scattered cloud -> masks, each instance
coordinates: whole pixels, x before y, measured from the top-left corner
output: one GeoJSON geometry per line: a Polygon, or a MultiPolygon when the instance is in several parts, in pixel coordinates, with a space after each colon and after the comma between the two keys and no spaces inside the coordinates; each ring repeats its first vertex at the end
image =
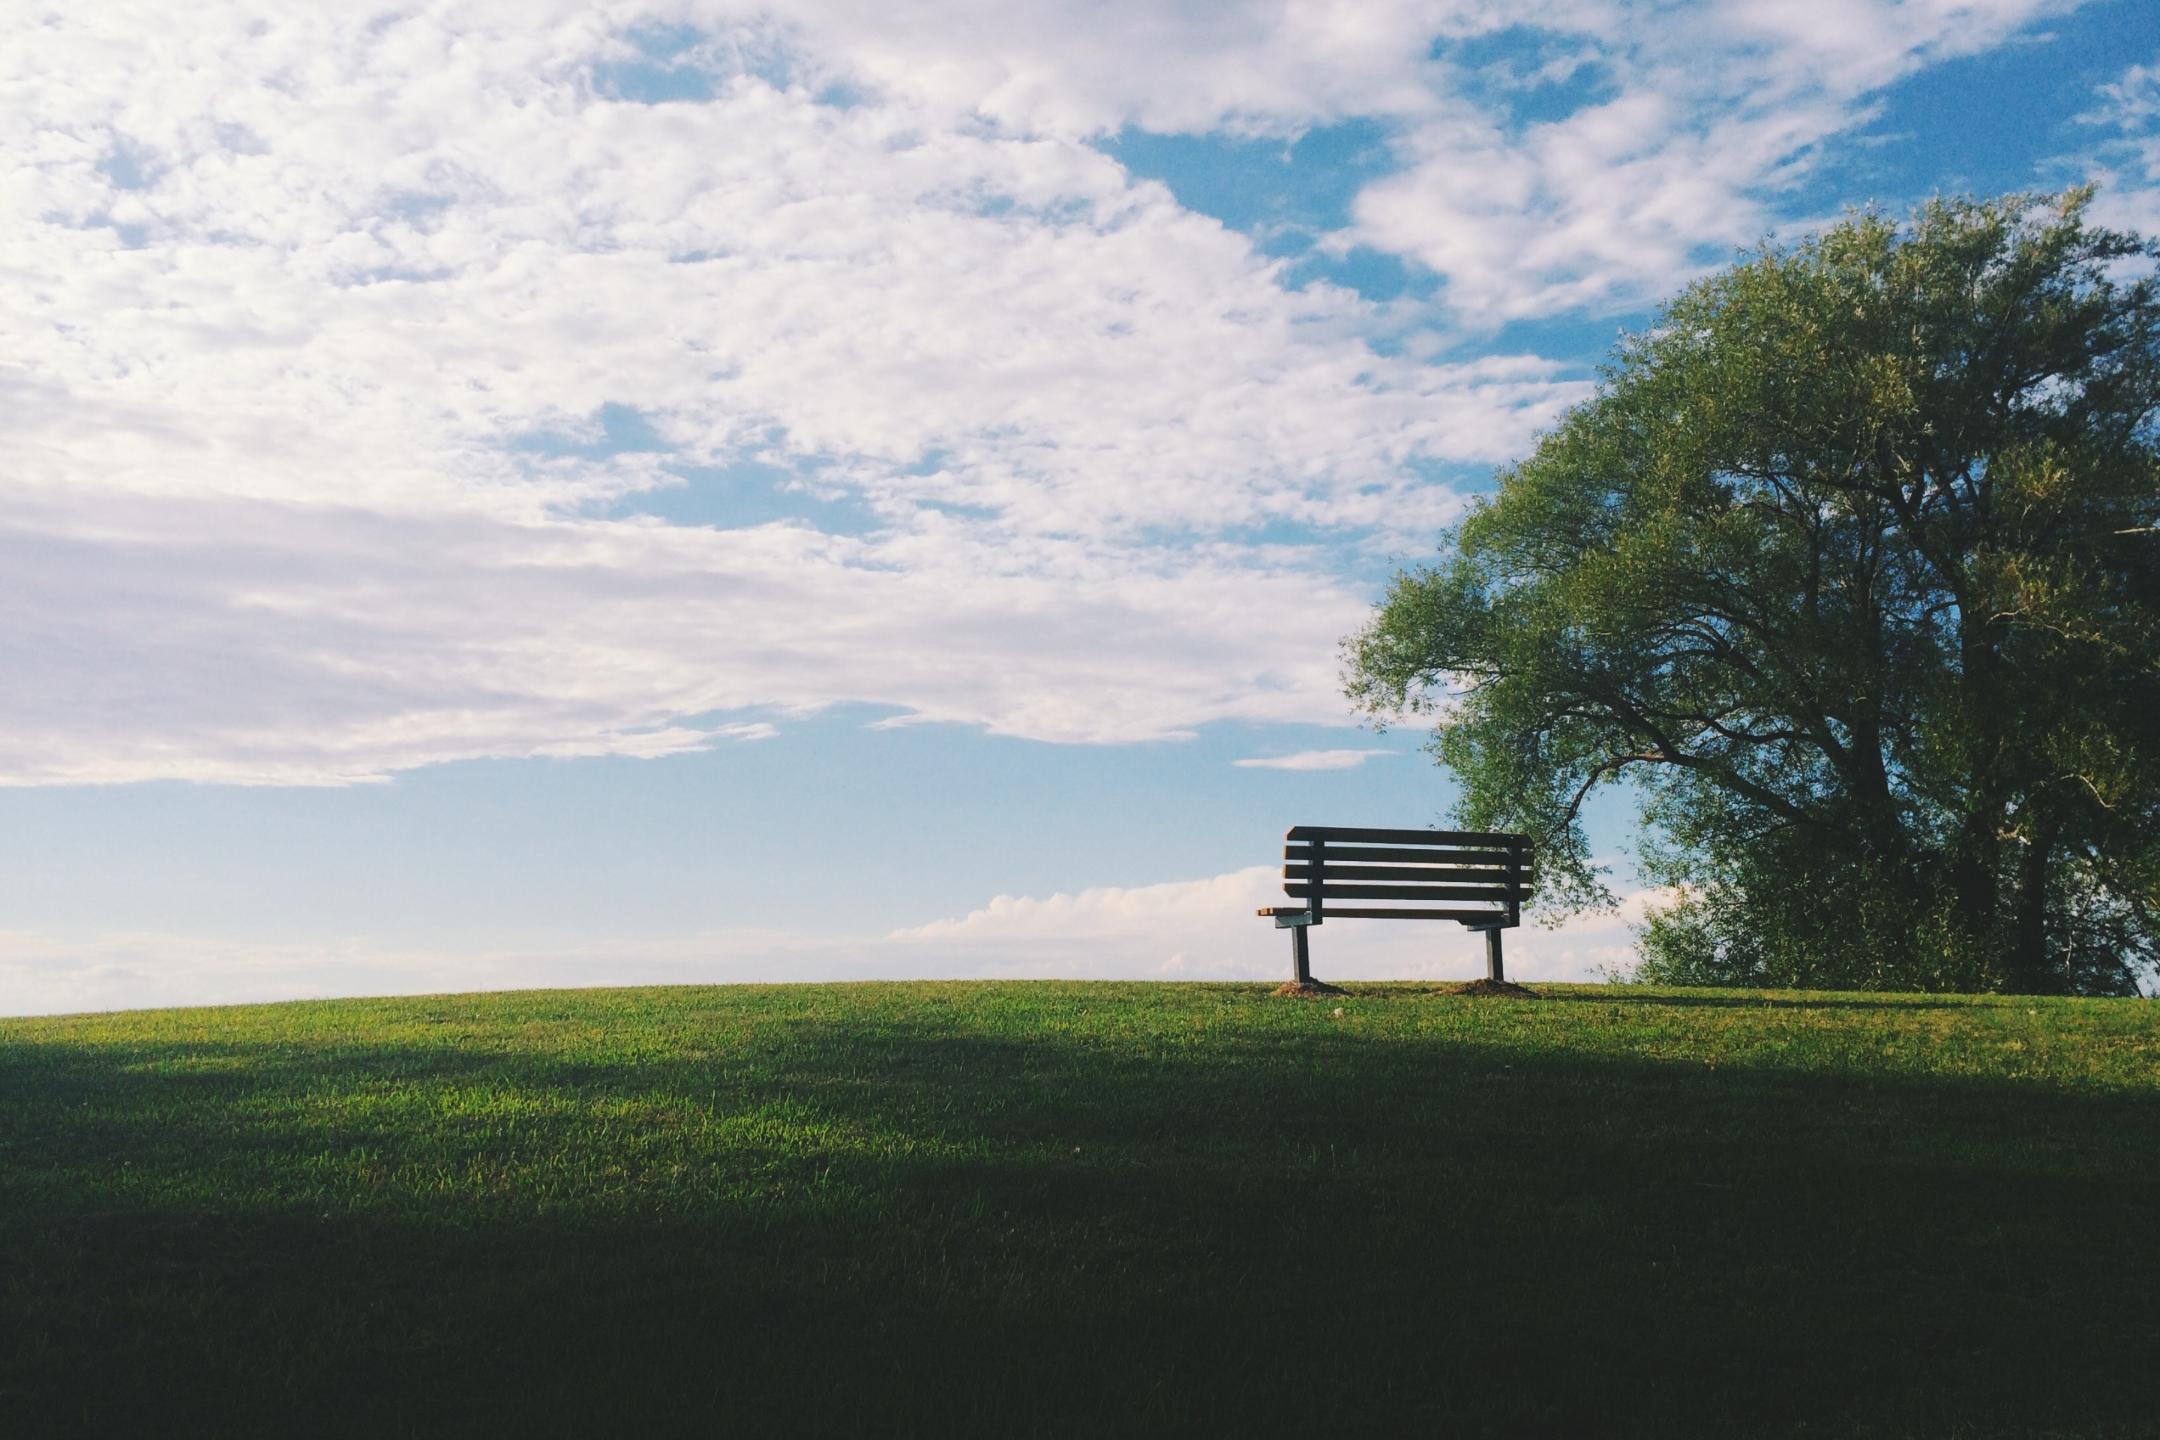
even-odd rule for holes
{"type": "Polygon", "coordinates": [[[2098,106],[2079,118],[2086,123],[2108,125],[2138,134],[2160,124],[2160,62],[2131,65],[2115,79],[2097,87],[2098,106]]]}
{"type": "Polygon", "coordinates": [[[1375,749],[1323,749],[1297,752],[1280,756],[1243,758],[1233,761],[1236,767],[1291,771],[1312,771],[1339,770],[1355,768],[1374,758],[1397,753],[1392,751],[1375,749]]]}
{"type": "Polygon", "coordinates": [[[1374,345],[1399,322],[1345,289],[1280,284],[1280,265],[1074,137],[1097,100],[1023,102],[1029,85],[903,64],[915,29],[857,10],[624,9],[443,4],[369,12],[96,6],[14,34],[0,61],[20,118],[0,144],[8,223],[0,275],[0,414],[11,461],[0,487],[0,542],[30,613],[0,636],[9,671],[0,782],[37,785],[169,778],[267,784],[348,783],[447,759],[487,755],[668,754],[710,743],[685,717],[861,702],[1041,740],[1102,742],[1185,734],[1216,718],[1342,720],[1327,654],[1360,613],[1329,536],[1430,536],[1462,503],[1428,468],[1505,459],[1587,390],[1568,367],[1523,354],[1431,362],[1374,345]],[[709,520],[667,524],[646,507],[689,491],[709,520]],[[1313,533],[1310,545],[1259,544],[1253,534],[1278,521],[1313,533]],[[610,444],[608,415],[635,417],[636,443],[610,444]],[[690,42],[655,59],[651,21],[690,42]],[[703,77],[672,90],[638,66],[703,77]]]}
{"type": "Polygon", "coordinates": [[[111,3],[52,12],[0,42],[11,120],[0,139],[1,537],[22,619],[1,631],[0,784],[94,783],[169,778],[275,784],[349,783],[459,756],[671,753],[713,743],[712,728],[851,700],[1039,740],[1109,742],[1185,734],[1216,719],[1345,721],[1328,656],[1361,615],[1367,557],[1420,545],[1461,511],[1460,476],[1520,454],[1590,387],[1582,369],[1530,353],[1474,353],[1453,325],[1632,304],[1770,224],[1777,195],[1900,74],[2000,40],[2063,6],[2044,1],[1614,4],[1601,0],[1386,0],[1350,8],[959,1],[902,10],[855,1],[404,2],[373,8],[111,3]],[[1439,308],[1286,279],[1289,266],[1093,148],[1123,127],[1280,136],[1351,116],[1383,122],[1398,168],[1365,189],[1336,242],[1412,257],[1445,279],[1439,308]],[[1535,64],[1478,57],[1496,36],[1533,36],[1535,64]]]}
{"type": "Polygon", "coordinates": [[[2069,162],[2078,178],[2093,177],[2100,185],[2093,215],[2102,223],[2160,238],[2160,57],[2152,62],[2130,66],[2115,79],[2096,88],[2094,107],[2077,119],[2103,133],[2095,148],[2069,162]]]}
{"type": "Polygon", "coordinates": [[[1581,13],[1554,62],[1526,77],[1509,60],[1461,64],[1451,96],[1499,94],[1499,103],[1456,98],[1407,125],[1398,143],[1403,165],[1359,194],[1352,225],[1331,242],[1338,250],[1360,244],[1414,258],[1443,277],[1445,302],[1473,326],[1581,310],[1611,313],[1652,302],[1779,228],[1780,200],[1811,173],[1827,144],[1871,121],[1882,88],[1928,63],[1998,45],[2039,19],[2074,7],[2058,0],[2001,0],[1955,5],[1916,5],[1887,0],[1731,0],[1727,2],[1609,8],[1581,13]],[[1526,113],[1505,98],[1582,70],[1603,78],[1552,114],[1526,113]]]}

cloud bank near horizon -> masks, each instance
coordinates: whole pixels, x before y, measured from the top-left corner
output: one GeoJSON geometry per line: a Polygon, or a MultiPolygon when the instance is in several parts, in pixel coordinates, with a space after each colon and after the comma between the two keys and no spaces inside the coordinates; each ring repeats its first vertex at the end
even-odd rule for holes
{"type": "MultiPolygon", "coordinates": [[[[596,986],[939,979],[1043,979],[1273,981],[1287,976],[1287,942],[1253,911],[1279,900],[1280,869],[1258,865],[1204,879],[1029,897],[999,896],[973,911],[878,935],[812,936],[769,929],[559,947],[398,947],[363,939],[299,943],[233,942],[170,934],[114,934],[74,939],[0,930],[0,1016],[376,995],[596,986]]],[[[1314,969],[1330,979],[1459,981],[1483,974],[1483,940],[1454,926],[1338,920],[1322,928],[1314,942],[1314,969]]],[[[1555,929],[1526,925],[1506,935],[1508,975],[1527,982],[1598,982],[1632,966],[1632,929],[1665,892],[1643,891],[1626,896],[1617,911],[1580,916],[1555,929]]]]}

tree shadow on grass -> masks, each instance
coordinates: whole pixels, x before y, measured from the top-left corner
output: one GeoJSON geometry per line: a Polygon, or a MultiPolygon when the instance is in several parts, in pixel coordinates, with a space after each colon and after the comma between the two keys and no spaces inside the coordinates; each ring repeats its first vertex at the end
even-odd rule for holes
{"type": "Polygon", "coordinates": [[[1175,1429],[1379,1433],[2147,1434],[2160,1267],[2160,1106],[2152,1095],[1692,1065],[1292,1027],[1116,1044],[1076,1034],[989,1035],[948,1020],[881,1017],[857,1027],[776,1027],[718,1055],[617,1058],[448,1045],[295,1047],[197,1042],[127,1065],[102,1046],[0,1044],[0,1236],[9,1257],[0,1311],[0,1407],[54,1433],[145,1428],[163,1433],[1072,1433],[1175,1429]]]}
{"type": "Polygon", "coordinates": [[[1584,1003],[1706,1008],[1877,1011],[1973,1010],[1976,1003],[1969,999],[1874,999],[1841,995],[1801,998],[1761,995],[1639,993],[1613,986],[1593,993],[1543,988],[1536,990],[1539,999],[1584,1003]]]}

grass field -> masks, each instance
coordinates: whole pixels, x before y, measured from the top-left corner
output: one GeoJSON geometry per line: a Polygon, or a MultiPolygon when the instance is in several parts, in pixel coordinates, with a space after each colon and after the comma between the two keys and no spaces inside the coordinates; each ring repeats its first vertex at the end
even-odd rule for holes
{"type": "Polygon", "coordinates": [[[1174,1431],[1346,1434],[2160,1436],[2160,1005],[1552,987],[1540,1001],[1477,1000],[1387,985],[1320,1002],[1268,998],[1265,987],[1015,983],[585,991],[336,1002],[0,1022],[0,1434],[1107,1434],[1174,1431]]]}

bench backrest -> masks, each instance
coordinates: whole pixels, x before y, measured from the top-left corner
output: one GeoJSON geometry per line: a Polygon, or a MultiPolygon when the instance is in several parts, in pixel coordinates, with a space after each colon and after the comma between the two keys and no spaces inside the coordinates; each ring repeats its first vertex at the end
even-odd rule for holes
{"type": "Polygon", "coordinates": [[[1308,901],[1315,923],[1327,917],[1450,920],[1480,928],[1519,925],[1521,907],[1533,883],[1531,844],[1527,836],[1507,833],[1294,826],[1286,834],[1283,888],[1288,896],[1308,901]],[[1341,902],[1391,901],[1386,907],[1341,902]]]}

